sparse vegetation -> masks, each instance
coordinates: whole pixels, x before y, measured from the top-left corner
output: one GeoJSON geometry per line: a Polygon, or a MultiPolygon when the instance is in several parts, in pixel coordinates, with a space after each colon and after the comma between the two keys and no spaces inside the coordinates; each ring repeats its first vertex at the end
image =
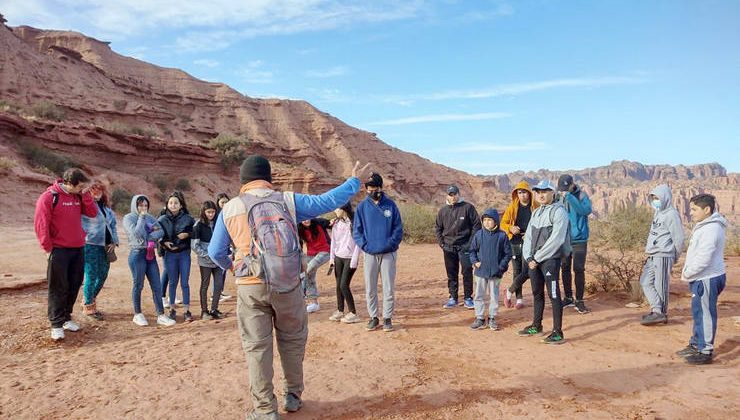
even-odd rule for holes
{"type": "Polygon", "coordinates": [[[191,189],[191,185],[189,180],[185,178],[179,178],[175,183],[175,188],[176,190],[185,191],[190,191],[191,189]]]}
{"type": "Polygon", "coordinates": [[[162,192],[165,192],[169,187],[171,183],[171,180],[164,176],[160,175],[155,175],[152,181],[155,186],[162,192]]]}
{"type": "Polygon", "coordinates": [[[220,134],[209,141],[209,147],[217,151],[221,158],[221,164],[226,169],[241,162],[245,157],[245,152],[249,142],[246,138],[240,137],[236,137],[226,134],[220,134]]]}
{"type": "Polygon", "coordinates": [[[126,108],[127,104],[127,101],[123,100],[114,100],[113,103],[114,109],[116,109],[118,111],[122,111],[126,108]]]}
{"type": "Polygon", "coordinates": [[[149,138],[157,137],[157,132],[153,129],[149,127],[144,127],[134,126],[123,123],[115,121],[104,126],[105,129],[112,132],[125,135],[137,135],[149,138]]]}
{"type": "Polygon", "coordinates": [[[11,169],[16,166],[16,162],[8,158],[2,157],[0,157],[0,173],[6,173],[11,169]]]}
{"type": "Polygon", "coordinates": [[[20,143],[19,149],[21,153],[31,165],[37,169],[50,172],[51,174],[61,176],[64,171],[71,167],[78,167],[81,165],[73,157],[52,151],[28,142],[20,143]]]}
{"type": "Polygon", "coordinates": [[[181,122],[185,123],[189,123],[193,121],[193,118],[188,115],[182,114],[178,114],[177,117],[181,122]]]}
{"type": "Polygon", "coordinates": [[[31,114],[36,117],[48,120],[57,121],[62,121],[66,119],[66,111],[62,108],[52,103],[44,101],[36,104],[30,109],[31,114]]]}
{"type": "Polygon", "coordinates": [[[726,256],[740,256],[740,229],[735,228],[731,228],[726,231],[726,240],[724,254],[726,256]]]}
{"type": "Polygon", "coordinates": [[[115,188],[112,193],[110,198],[112,207],[118,214],[122,215],[126,214],[130,212],[130,203],[133,196],[128,190],[121,188],[115,188]]]}
{"type": "Polygon", "coordinates": [[[622,290],[639,293],[639,290],[633,290],[633,284],[639,280],[644,261],[643,249],[650,227],[653,214],[649,209],[630,207],[610,212],[606,220],[593,222],[589,244],[591,249],[589,254],[594,262],[592,271],[597,282],[594,287],[605,291],[622,290]]]}
{"type": "Polygon", "coordinates": [[[415,204],[400,204],[399,208],[403,222],[404,232],[404,241],[409,244],[424,243],[436,243],[435,228],[435,224],[437,213],[437,209],[430,206],[415,204]]]}

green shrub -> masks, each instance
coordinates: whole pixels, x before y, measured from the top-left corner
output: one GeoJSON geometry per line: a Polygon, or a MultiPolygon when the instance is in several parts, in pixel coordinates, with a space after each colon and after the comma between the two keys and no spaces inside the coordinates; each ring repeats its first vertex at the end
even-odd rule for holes
{"type": "Polygon", "coordinates": [[[129,125],[118,121],[114,121],[107,124],[103,127],[107,130],[118,134],[129,135],[138,135],[149,138],[157,137],[157,132],[153,129],[149,127],[142,127],[129,125]]]}
{"type": "Polygon", "coordinates": [[[643,249],[650,229],[653,213],[650,209],[643,207],[629,207],[612,211],[605,220],[593,221],[589,243],[591,250],[590,255],[596,268],[592,270],[597,282],[595,286],[605,291],[624,290],[636,293],[640,290],[633,290],[632,285],[639,280],[644,262],[643,249]]]}
{"type": "Polygon", "coordinates": [[[438,209],[430,206],[415,204],[400,204],[399,208],[403,222],[404,232],[403,238],[405,242],[410,244],[423,243],[436,243],[435,225],[438,209]]]}
{"type": "Polygon", "coordinates": [[[36,104],[31,108],[31,114],[39,118],[55,121],[62,121],[66,119],[66,111],[58,106],[52,103],[44,101],[36,104]]]}
{"type": "Polygon", "coordinates": [[[16,166],[16,163],[12,160],[4,157],[0,157],[0,173],[6,173],[11,169],[16,166]]]}
{"type": "Polygon", "coordinates": [[[217,151],[220,156],[221,164],[226,169],[234,165],[242,162],[245,157],[245,152],[249,141],[245,138],[236,137],[226,134],[220,134],[209,141],[209,147],[217,151]]]}
{"type": "Polygon", "coordinates": [[[119,111],[123,111],[126,108],[127,102],[126,100],[114,100],[113,103],[114,108],[119,111]]]}
{"type": "Polygon", "coordinates": [[[48,171],[55,175],[61,176],[65,170],[71,167],[78,167],[81,165],[73,157],[55,152],[31,143],[26,142],[19,145],[21,154],[26,158],[30,165],[36,168],[48,171]]]}
{"type": "Polygon", "coordinates": [[[121,188],[115,188],[112,193],[110,198],[111,200],[111,206],[119,215],[124,215],[130,212],[130,203],[133,196],[128,190],[121,188]]]}
{"type": "Polygon", "coordinates": [[[155,186],[162,192],[164,192],[168,190],[171,182],[171,180],[167,177],[160,175],[155,175],[152,181],[155,186]]]}
{"type": "Polygon", "coordinates": [[[184,178],[181,178],[176,181],[175,185],[175,189],[177,190],[184,191],[190,191],[191,189],[191,185],[189,180],[184,178]]]}

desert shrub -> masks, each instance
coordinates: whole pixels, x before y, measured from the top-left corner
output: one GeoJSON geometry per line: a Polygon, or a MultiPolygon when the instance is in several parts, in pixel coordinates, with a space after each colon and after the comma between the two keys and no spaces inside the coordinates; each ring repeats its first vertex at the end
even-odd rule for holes
{"type": "Polygon", "coordinates": [[[71,167],[78,167],[81,165],[73,157],[52,151],[28,142],[20,143],[19,149],[21,153],[29,163],[33,167],[47,171],[55,175],[61,176],[64,171],[71,167]]]}
{"type": "Polygon", "coordinates": [[[11,169],[16,166],[16,163],[12,160],[4,157],[0,157],[0,173],[6,173],[11,169]]]}
{"type": "Polygon", "coordinates": [[[190,191],[191,189],[191,184],[189,180],[185,178],[179,178],[175,183],[175,188],[176,190],[185,191],[190,191]]]}
{"type": "Polygon", "coordinates": [[[126,214],[130,212],[130,203],[133,196],[132,193],[125,189],[121,188],[115,188],[112,193],[110,198],[111,200],[111,206],[118,214],[122,215],[126,214]]]}
{"type": "Polygon", "coordinates": [[[36,117],[49,120],[56,121],[62,121],[66,119],[66,111],[58,106],[52,103],[44,101],[36,104],[30,109],[31,114],[36,117]]]}
{"type": "Polygon", "coordinates": [[[162,192],[168,191],[171,181],[170,179],[164,176],[160,175],[155,175],[152,181],[155,186],[162,192]]]}
{"type": "Polygon", "coordinates": [[[724,254],[726,256],[740,256],[740,229],[734,228],[726,231],[726,240],[724,254]]]}
{"type": "Polygon", "coordinates": [[[122,100],[114,100],[113,102],[113,106],[116,110],[121,111],[122,111],[126,108],[127,102],[128,101],[122,100]]]}
{"type": "Polygon", "coordinates": [[[22,108],[12,103],[5,100],[0,100],[0,112],[6,112],[14,114],[19,114],[22,110],[22,108]]]}
{"type": "Polygon", "coordinates": [[[630,207],[611,211],[606,219],[593,222],[589,244],[591,249],[589,253],[593,260],[592,269],[593,274],[596,279],[596,286],[604,291],[621,290],[632,291],[632,282],[639,280],[644,261],[643,249],[650,227],[653,215],[652,211],[646,208],[630,207]]]}
{"type": "Polygon", "coordinates": [[[220,134],[209,141],[209,147],[217,151],[220,156],[221,164],[226,169],[234,165],[242,162],[245,157],[245,153],[248,142],[247,138],[236,137],[226,134],[220,134]]]}
{"type": "Polygon", "coordinates": [[[177,117],[181,122],[185,123],[189,123],[193,121],[193,119],[188,115],[182,114],[178,114],[177,117]]]}
{"type": "Polygon", "coordinates": [[[400,204],[399,208],[403,222],[404,232],[403,238],[405,242],[410,244],[423,243],[436,243],[435,226],[437,213],[437,209],[430,206],[415,204],[400,204]]]}
{"type": "Polygon", "coordinates": [[[114,121],[104,126],[105,129],[112,132],[125,135],[138,135],[149,138],[157,137],[157,132],[153,129],[149,127],[143,127],[135,126],[123,123],[118,121],[114,121]]]}

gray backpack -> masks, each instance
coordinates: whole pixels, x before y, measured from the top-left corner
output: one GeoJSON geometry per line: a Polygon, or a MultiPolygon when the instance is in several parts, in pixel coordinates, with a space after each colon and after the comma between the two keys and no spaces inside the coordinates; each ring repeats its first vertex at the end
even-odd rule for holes
{"type": "Polygon", "coordinates": [[[297,229],[295,205],[293,193],[270,191],[262,195],[247,193],[239,196],[245,205],[252,242],[250,255],[245,255],[242,264],[236,267],[235,271],[236,277],[257,277],[273,291],[280,293],[290,292],[300,285],[301,261],[301,248],[297,229]]]}

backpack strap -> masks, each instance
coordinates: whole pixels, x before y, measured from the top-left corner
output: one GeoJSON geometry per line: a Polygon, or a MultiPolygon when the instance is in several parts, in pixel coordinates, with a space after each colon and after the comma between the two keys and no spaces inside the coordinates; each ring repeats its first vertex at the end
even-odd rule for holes
{"type": "Polygon", "coordinates": [[[283,198],[286,205],[288,209],[289,214],[293,217],[293,220],[296,225],[298,224],[297,217],[294,192],[283,192],[283,198]]]}
{"type": "Polygon", "coordinates": [[[52,209],[54,209],[58,203],[59,199],[59,194],[56,190],[52,190],[50,191],[52,198],[52,209]]]}

